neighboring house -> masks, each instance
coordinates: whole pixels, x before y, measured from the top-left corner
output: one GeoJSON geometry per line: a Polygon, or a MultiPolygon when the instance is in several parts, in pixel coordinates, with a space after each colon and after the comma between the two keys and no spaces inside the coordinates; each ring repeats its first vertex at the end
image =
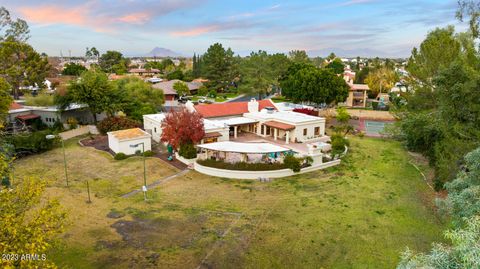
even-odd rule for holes
{"type": "Polygon", "coordinates": [[[151,151],[151,135],[144,131],[139,128],[133,128],[124,130],[109,132],[107,133],[108,139],[109,148],[116,154],[121,153],[128,155],[133,155],[138,151],[142,152],[143,149],[141,144],[143,142],[145,151],[151,151]]]}
{"type": "MultiPolygon", "coordinates": [[[[317,117],[291,111],[278,110],[275,105],[271,100],[265,100],[257,101],[253,99],[249,102],[244,102],[226,103],[206,105],[194,105],[190,102],[186,103],[186,108],[191,111],[195,111],[203,116],[206,136],[201,143],[207,143],[234,140],[243,134],[249,133],[262,138],[270,138],[274,140],[283,140],[287,144],[294,142],[305,142],[314,141],[320,138],[326,138],[325,133],[325,118],[317,117]]],[[[144,115],[144,130],[153,130],[152,134],[156,142],[161,132],[161,122],[164,118],[164,114],[144,115]]]]}
{"type": "Polygon", "coordinates": [[[368,95],[367,92],[370,90],[367,84],[349,84],[350,87],[349,94],[346,101],[346,106],[351,107],[361,107],[365,108],[368,95]]]}
{"type": "Polygon", "coordinates": [[[160,73],[160,71],[161,70],[152,68],[152,69],[134,68],[135,69],[131,69],[128,71],[130,74],[142,76],[152,76],[160,73]]]}
{"type": "MultiPolygon", "coordinates": [[[[18,122],[29,126],[29,122],[34,120],[39,119],[48,126],[53,126],[57,120],[61,122],[61,123],[66,124],[69,118],[75,118],[79,124],[92,124],[94,121],[92,114],[85,108],[89,107],[86,105],[72,104],[64,110],[61,110],[57,107],[52,106],[52,107],[25,106],[14,102],[10,107],[8,114],[7,121],[15,125],[18,122]]],[[[103,113],[101,114],[97,114],[97,120],[99,121],[105,118],[107,114],[103,113]]]]}
{"type": "MultiPolygon", "coordinates": [[[[182,80],[175,79],[173,80],[168,81],[164,81],[157,83],[153,84],[152,87],[156,89],[162,89],[165,96],[165,106],[167,107],[178,106],[178,100],[180,96],[178,96],[177,92],[174,90],[173,85],[177,82],[183,82],[182,80]]],[[[195,94],[200,87],[202,86],[202,82],[185,82],[183,83],[186,83],[189,89],[191,94],[195,94]]]]}

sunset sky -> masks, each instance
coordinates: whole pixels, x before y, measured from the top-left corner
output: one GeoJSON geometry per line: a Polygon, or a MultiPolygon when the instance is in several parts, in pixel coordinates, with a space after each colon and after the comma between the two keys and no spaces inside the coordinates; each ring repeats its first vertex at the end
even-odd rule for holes
{"type": "Polygon", "coordinates": [[[72,55],[83,55],[86,47],[94,46],[102,52],[108,49],[118,50],[128,55],[142,55],[148,52],[154,47],[164,47],[191,57],[193,52],[202,53],[214,42],[220,42],[243,56],[250,51],[262,49],[271,52],[287,52],[293,49],[301,49],[310,51],[312,55],[335,49],[340,56],[408,56],[413,46],[417,46],[431,29],[452,24],[463,30],[466,24],[455,21],[456,0],[403,0],[399,1],[365,0],[335,0],[315,1],[309,0],[287,1],[227,1],[185,0],[149,1],[125,0],[121,1],[105,0],[82,1],[78,0],[53,1],[13,0],[0,0],[0,4],[10,10],[14,17],[21,17],[29,22],[32,37],[29,42],[39,51],[52,55],[59,55],[61,50],[65,56],[71,50],[72,55]]]}

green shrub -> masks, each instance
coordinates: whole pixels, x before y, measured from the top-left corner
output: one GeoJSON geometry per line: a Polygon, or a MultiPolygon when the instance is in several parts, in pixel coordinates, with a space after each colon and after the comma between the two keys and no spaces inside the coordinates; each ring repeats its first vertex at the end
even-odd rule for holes
{"type": "Polygon", "coordinates": [[[76,129],[78,126],[78,122],[76,118],[71,117],[67,119],[67,124],[68,124],[70,129],[76,129]]]}
{"type": "Polygon", "coordinates": [[[301,164],[300,159],[297,158],[291,155],[286,155],[284,159],[284,162],[283,162],[286,167],[291,169],[294,172],[299,172],[301,168],[301,164]]]}
{"type": "Polygon", "coordinates": [[[204,85],[202,85],[198,90],[197,94],[200,96],[206,96],[208,93],[208,88],[204,85]]]}
{"type": "Polygon", "coordinates": [[[331,136],[332,153],[335,155],[342,153],[345,151],[345,146],[347,146],[349,145],[349,141],[344,137],[343,136],[338,134],[335,134],[331,136]]]}
{"type": "Polygon", "coordinates": [[[155,155],[155,153],[153,151],[149,150],[147,151],[145,151],[143,155],[146,157],[151,157],[155,155]]]}
{"type": "Polygon", "coordinates": [[[123,160],[129,157],[125,154],[120,152],[120,153],[115,154],[114,159],[117,160],[123,160]]]}
{"type": "Polygon", "coordinates": [[[63,131],[64,129],[63,123],[61,121],[57,119],[51,128],[52,130],[57,131],[63,131]]]}
{"type": "Polygon", "coordinates": [[[233,163],[229,163],[219,160],[208,159],[206,160],[197,160],[198,164],[214,168],[230,170],[253,171],[265,171],[285,169],[288,168],[282,163],[249,163],[243,162],[233,163]]]}
{"type": "Polygon", "coordinates": [[[197,157],[197,154],[196,149],[193,144],[189,143],[184,144],[180,145],[179,154],[181,156],[187,159],[192,159],[197,157]]]}
{"type": "Polygon", "coordinates": [[[44,131],[38,131],[26,134],[19,134],[11,136],[7,138],[8,142],[14,146],[16,153],[26,154],[31,153],[39,153],[44,152],[53,148],[59,142],[59,138],[53,139],[46,139],[47,135],[51,134],[51,130],[46,130],[44,131]]]}
{"type": "Polygon", "coordinates": [[[48,106],[53,106],[54,104],[54,95],[49,94],[45,93],[40,93],[36,96],[32,96],[31,94],[26,94],[25,97],[25,105],[30,106],[43,106],[41,107],[48,106]]]}
{"type": "Polygon", "coordinates": [[[127,129],[140,127],[140,125],[137,121],[130,119],[126,117],[108,117],[103,120],[96,125],[98,129],[102,134],[106,134],[108,132],[127,129]]]}
{"type": "Polygon", "coordinates": [[[208,94],[208,97],[212,98],[216,98],[217,96],[217,92],[215,90],[211,90],[208,94]]]}

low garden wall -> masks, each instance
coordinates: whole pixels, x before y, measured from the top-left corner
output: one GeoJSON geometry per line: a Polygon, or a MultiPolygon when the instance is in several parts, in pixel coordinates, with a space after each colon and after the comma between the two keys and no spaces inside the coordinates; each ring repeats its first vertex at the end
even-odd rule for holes
{"type": "Polygon", "coordinates": [[[340,159],[332,161],[314,165],[301,169],[301,171],[297,173],[294,172],[290,169],[285,169],[265,171],[253,171],[231,170],[222,169],[214,168],[198,164],[197,162],[194,162],[194,170],[203,174],[219,177],[237,179],[257,179],[261,177],[264,178],[281,178],[314,171],[323,169],[334,166],[340,164],[341,160],[340,159]]]}
{"type": "Polygon", "coordinates": [[[190,167],[193,167],[194,164],[196,159],[187,159],[179,155],[178,152],[175,152],[175,158],[186,165],[190,167]]]}

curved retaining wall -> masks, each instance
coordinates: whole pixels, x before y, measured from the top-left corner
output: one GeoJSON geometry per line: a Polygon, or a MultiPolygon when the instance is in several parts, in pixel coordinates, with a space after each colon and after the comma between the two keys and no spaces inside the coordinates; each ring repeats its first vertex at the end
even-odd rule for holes
{"type": "Polygon", "coordinates": [[[299,172],[295,173],[290,169],[286,169],[266,171],[251,171],[231,170],[219,169],[201,165],[196,162],[194,164],[194,170],[203,174],[213,176],[226,178],[241,179],[257,179],[261,177],[266,178],[280,178],[314,171],[323,169],[340,164],[341,159],[336,160],[304,168],[299,172]]]}

